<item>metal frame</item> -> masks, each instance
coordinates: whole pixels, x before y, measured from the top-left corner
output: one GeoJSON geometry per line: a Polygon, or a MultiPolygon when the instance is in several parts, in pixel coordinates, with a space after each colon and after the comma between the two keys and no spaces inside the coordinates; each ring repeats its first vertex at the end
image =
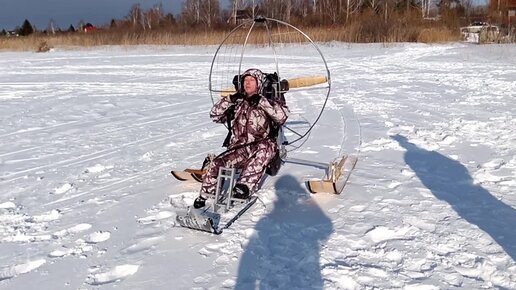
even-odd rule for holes
{"type": "Polygon", "coordinates": [[[242,75],[242,62],[249,38],[257,23],[263,23],[267,31],[269,38],[269,45],[273,50],[275,64],[279,79],[281,79],[275,45],[272,39],[270,28],[270,23],[274,22],[283,25],[296,31],[302,35],[316,50],[323,61],[327,76],[327,83],[328,83],[326,95],[320,111],[315,119],[306,132],[302,133],[299,133],[294,130],[284,126],[287,129],[294,132],[298,137],[291,141],[285,140],[282,145],[291,145],[303,139],[308,136],[315,125],[319,120],[323,113],[327,104],[331,90],[331,75],[325,58],[318,46],[313,41],[308,35],[296,27],[286,22],[276,19],[259,16],[255,18],[244,22],[238,25],[228,34],[217,48],[212,60],[209,77],[209,90],[211,95],[212,103],[215,104],[216,100],[223,91],[213,88],[212,82],[212,78],[215,62],[222,46],[225,45],[227,40],[234,35],[234,33],[241,30],[244,26],[248,25],[250,26],[248,30],[244,41],[242,45],[238,67],[238,74],[242,75]]]}
{"type": "Polygon", "coordinates": [[[237,169],[232,167],[220,167],[217,179],[217,184],[215,196],[214,207],[214,212],[217,213],[223,208],[223,212],[228,212],[234,203],[245,203],[248,201],[244,199],[234,198],[232,189],[234,188],[237,173],[237,169]],[[229,181],[229,185],[225,186],[226,181],[229,181]]]}

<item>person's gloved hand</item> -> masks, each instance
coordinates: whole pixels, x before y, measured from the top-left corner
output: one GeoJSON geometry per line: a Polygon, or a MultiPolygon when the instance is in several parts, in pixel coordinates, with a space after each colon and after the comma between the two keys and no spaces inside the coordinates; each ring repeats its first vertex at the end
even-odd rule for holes
{"type": "Polygon", "coordinates": [[[255,94],[251,96],[248,99],[248,100],[251,106],[257,106],[257,105],[259,102],[261,98],[261,95],[257,94],[255,94]]]}
{"type": "Polygon", "coordinates": [[[232,103],[237,103],[235,102],[239,99],[243,99],[244,96],[240,93],[237,92],[237,93],[230,95],[229,98],[232,103]]]}

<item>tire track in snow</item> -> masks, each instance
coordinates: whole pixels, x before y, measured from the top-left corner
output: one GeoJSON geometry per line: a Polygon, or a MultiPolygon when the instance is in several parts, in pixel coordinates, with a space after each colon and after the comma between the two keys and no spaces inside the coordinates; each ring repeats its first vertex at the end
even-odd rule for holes
{"type": "MultiPolygon", "coordinates": [[[[144,177],[159,171],[167,171],[173,166],[173,161],[165,162],[151,168],[151,169],[144,171],[138,171],[123,178],[114,180],[105,184],[93,187],[93,188],[87,191],[72,195],[70,195],[70,191],[65,191],[63,196],[56,200],[46,204],[46,206],[52,206],[58,203],[87,196],[90,194],[110,189],[110,191],[120,191],[124,189],[132,187],[135,184],[127,182],[132,180],[145,178],[144,177]],[[112,188],[116,186],[120,186],[114,190],[112,188]]],[[[134,144],[126,144],[126,145],[137,146],[143,146],[166,140],[173,138],[180,134],[167,135],[162,138],[157,138],[164,135],[155,136],[157,137],[155,138],[146,138],[151,140],[144,143],[140,142],[144,140],[135,141],[134,144]]],[[[112,150],[105,154],[93,157],[86,160],[82,159],[73,163],[67,164],[64,166],[69,166],[76,165],[96,159],[98,159],[123,151],[118,149],[116,150],[112,150]]],[[[189,159],[199,160],[203,159],[206,155],[213,151],[200,151],[194,154],[189,154],[189,159]]],[[[205,128],[207,123],[200,123],[192,128],[194,132],[201,128],[205,128]]],[[[195,145],[189,144],[198,141],[190,141],[183,145],[189,148],[191,148],[195,145]]],[[[63,212],[70,211],[73,207],[67,207],[63,209],[63,212]]],[[[76,205],[80,207],[80,203],[76,205]]]]}
{"type": "MultiPolygon", "coordinates": [[[[121,184],[125,186],[117,188],[116,191],[119,191],[133,186],[133,183],[125,184],[129,181],[139,178],[143,177],[154,172],[164,170],[164,168],[170,168],[171,164],[169,163],[165,163],[161,165],[150,170],[144,171],[140,171],[125,178],[116,180],[107,184],[101,186],[95,187],[93,189],[73,195],[65,195],[58,199],[54,201],[47,203],[45,206],[58,204],[62,202],[67,201],[81,197],[83,197],[89,194],[98,192],[112,187],[121,184]]],[[[67,207],[62,209],[63,212],[71,211],[75,207],[71,207],[67,207]]],[[[80,204],[77,205],[80,206],[80,204]]]]}
{"type": "MultiPolygon", "coordinates": [[[[79,121],[73,121],[62,124],[58,124],[50,126],[19,131],[1,135],[0,138],[4,138],[8,136],[27,133],[31,133],[32,134],[38,131],[43,131],[71,125],[75,125],[78,127],[83,127],[92,124],[94,125],[86,129],[93,131],[99,131],[99,129],[104,128],[112,127],[116,129],[95,134],[94,137],[102,137],[111,135],[118,132],[125,131],[129,128],[139,127],[150,124],[158,123],[164,121],[175,120],[183,117],[183,115],[178,113],[167,116],[161,116],[158,118],[147,116],[140,117],[132,122],[127,126],[120,126],[128,123],[127,120],[127,114],[121,114],[114,117],[110,117],[102,123],[97,120],[79,123],[79,121]]],[[[3,153],[0,154],[0,157],[3,157],[36,150],[42,151],[43,150],[56,145],[52,144],[46,144],[42,146],[34,146],[20,150],[3,153]]],[[[158,109],[162,109],[182,104],[179,104],[171,104],[143,111],[144,112],[151,112],[158,109]]],[[[190,112],[189,115],[197,115],[202,114],[205,112],[190,112]]],[[[41,159],[54,156],[51,154],[43,156],[39,158],[41,159]]],[[[183,104],[189,104],[192,102],[186,102],[183,104]]]]}
{"type": "MultiPolygon", "coordinates": [[[[60,127],[67,126],[72,124],[76,124],[80,121],[68,121],[70,122],[66,122],[58,124],[51,125],[43,127],[37,127],[25,129],[17,130],[19,131],[7,133],[0,135],[0,138],[4,138],[10,136],[21,134],[29,133],[33,134],[35,132],[43,130],[51,129],[55,129],[60,127]]],[[[0,154],[0,156],[4,156],[6,154],[0,154]]],[[[84,125],[80,123],[79,123],[78,125],[84,125]]]]}
{"type": "MultiPolygon", "coordinates": [[[[103,123],[99,123],[98,120],[83,122],[77,120],[41,127],[30,128],[26,129],[22,129],[15,132],[11,132],[0,135],[0,138],[4,138],[10,136],[20,134],[31,133],[31,134],[37,131],[41,131],[46,130],[53,129],[74,124],[76,124],[81,127],[85,127],[87,125],[94,124],[92,125],[117,124],[121,123],[124,124],[127,119],[127,113],[121,113],[116,115],[105,118],[102,119],[106,121],[103,123]]],[[[188,105],[194,102],[178,102],[176,103],[163,105],[161,106],[140,110],[136,113],[150,113],[154,111],[171,108],[182,105],[188,105]]],[[[153,119],[147,115],[134,121],[140,121],[146,119],[153,119]]],[[[194,112],[195,114],[200,112],[194,112]]],[[[118,125],[114,127],[119,127],[118,125]]]]}
{"type": "MultiPolygon", "coordinates": [[[[173,138],[183,133],[177,133],[175,134],[163,134],[156,136],[138,140],[123,144],[122,146],[115,149],[107,149],[97,152],[53,163],[36,167],[32,167],[28,169],[15,172],[6,176],[0,182],[0,184],[5,184],[16,180],[22,178],[24,174],[44,169],[58,166],[63,167],[67,167],[106,157],[122,151],[122,148],[126,148],[137,145],[140,146],[154,143],[155,142],[162,141],[173,138]]],[[[162,121],[165,119],[158,119],[145,123],[132,125],[132,127],[137,126],[141,126],[162,121]]],[[[209,122],[205,122],[197,125],[189,129],[197,129],[206,127],[209,122]]],[[[172,120],[183,117],[181,116],[175,116],[164,120],[172,120]]],[[[114,130],[116,131],[123,131],[125,128],[114,130]]],[[[114,133],[115,132],[110,132],[105,135],[114,133]]]]}

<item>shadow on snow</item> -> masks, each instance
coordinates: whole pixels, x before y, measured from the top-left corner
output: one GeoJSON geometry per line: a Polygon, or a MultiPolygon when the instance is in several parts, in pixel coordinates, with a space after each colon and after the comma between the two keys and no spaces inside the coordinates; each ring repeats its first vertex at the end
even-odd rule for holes
{"type": "Polygon", "coordinates": [[[429,151],[418,147],[414,144],[409,142],[405,136],[396,135],[391,137],[407,150],[404,157],[406,163],[415,173],[424,185],[439,199],[448,202],[459,216],[482,230],[498,243],[511,258],[516,262],[516,232],[513,227],[516,223],[516,210],[496,198],[488,191],[481,186],[474,184],[471,176],[466,168],[459,162],[434,151],[429,151]]]}
{"type": "Polygon", "coordinates": [[[327,239],[333,230],[333,226],[331,221],[294,177],[287,175],[279,178],[275,184],[277,197],[272,212],[260,220],[255,227],[255,234],[250,239],[241,259],[235,289],[323,289],[323,283],[320,271],[320,256],[321,242],[327,239]]]}

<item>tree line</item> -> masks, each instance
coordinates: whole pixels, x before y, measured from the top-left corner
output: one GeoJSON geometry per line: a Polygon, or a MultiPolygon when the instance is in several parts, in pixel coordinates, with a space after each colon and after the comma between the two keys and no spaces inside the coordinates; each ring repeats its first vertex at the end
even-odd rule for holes
{"type": "Polygon", "coordinates": [[[138,4],[132,6],[127,18],[117,21],[127,26],[127,21],[131,22],[131,28],[150,29],[156,29],[165,26],[186,30],[191,29],[225,29],[238,23],[240,19],[253,18],[259,15],[285,21],[294,25],[313,26],[344,25],[361,18],[365,15],[385,19],[409,15],[425,19],[436,17],[450,19],[464,19],[469,22],[473,18],[485,16],[486,11],[473,5],[471,0],[232,0],[229,8],[222,9],[219,0],[184,0],[181,12],[175,17],[170,14],[164,14],[161,5],[157,5],[149,10],[143,11],[138,4]]]}
{"type": "MultiPolygon", "coordinates": [[[[231,0],[229,8],[222,8],[220,0],[184,0],[180,13],[176,15],[165,12],[160,3],[148,9],[143,9],[140,4],[133,5],[125,17],[121,19],[112,19],[109,24],[104,25],[101,29],[108,29],[130,31],[152,31],[157,30],[178,31],[182,32],[194,30],[215,30],[231,28],[243,19],[251,18],[259,15],[285,21],[294,25],[309,26],[345,25],[351,22],[374,18],[385,21],[395,18],[433,19],[437,16],[443,21],[452,26],[462,19],[464,23],[485,16],[485,11],[473,6],[471,0],[438,0],[434,6],[430,0],[231,0]]],[[[16,30],[19,35],[28,35],[37,31],[30,23],[28,19],[16,30]]],[[[49,27],[42,32],[52,33],[56,31],[51,20],[49,27]]],[[[66,30],[56,29],[60,32],[72,32],[77,30],[71,25],[66,30]]],[[[82,30],[84,24],[80,23],[78,30],[82,30]]],[[[1,32],[6,34],[5,29],[1,32]]]]}

